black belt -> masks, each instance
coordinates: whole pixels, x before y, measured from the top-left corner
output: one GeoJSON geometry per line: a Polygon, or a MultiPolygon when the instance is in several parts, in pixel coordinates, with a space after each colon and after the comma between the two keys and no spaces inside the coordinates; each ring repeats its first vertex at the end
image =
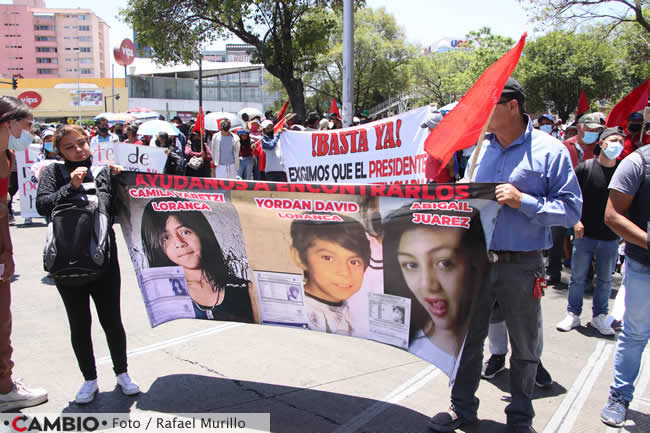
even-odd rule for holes
{"type": "Polygon", "coordinates": [[[488,261],[491,263],[501,262],[502,263],[518,263],[524,260],[533,256],[538,256],[541,254],[541,250],[525,251],[511,251],[489,250],[488,253],[488,261]]]}

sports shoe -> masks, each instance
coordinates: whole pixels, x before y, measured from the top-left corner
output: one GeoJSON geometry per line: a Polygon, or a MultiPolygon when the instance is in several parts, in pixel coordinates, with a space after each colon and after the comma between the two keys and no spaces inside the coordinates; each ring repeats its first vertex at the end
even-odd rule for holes
{"type": "Polygon", "coordinates": [[[138,385],[132,381],[127,372],[117,375],[117,384],[121,387],[122,391],[125,395],[134,395],[140,393],[140,389],[138,385]]]}
{"type": "Polygon", "coordinates": [[[75,403],[80,404],[85,404],[89,403],[94,400],[95,395],[98,391],[97,379],[93,380],[85,381],[77,394],[75,399],[75,403]]]}
{"type": "Polygon", "coordinates": [[[497,374],[505,369],[505,355],[491,355],[491,357],[484,363],[481,374],[481,377],[485,379],[490,379],[494,378],[497,374]]]}
{"type": "Polygon", "coordinates": [[[556,325],[556,329],[560,331],[567,332],[574,328],[580,326],[580,317],[572,312],[567,312],[567,316],[561,321],[556,325]]]}
{"type": "Polygon", "coordinates": [[[477,417],[470,420],[461,417],[455,412],[453,408],[449,408],[447,411],[438,413],[430,419],[428,427],[435,432],[444,433],[452,432],[462,426],[471,424],[477,421],[477,417]]]}
{"type": "Polygon", "coordinates": [[[20,379],[15,379],[13,382],[13,389],[8,393],[4,394],[0,394],[0,411],[4,411],[35,406],[43,403],[48,400],[48,394],[45,389],[37,388],[29,388],[22,383],[20,379]]]}
{"type": "Polygon", "coordinates": [[[607,425],[614,427],[621,427],[625,424],[628,405],[629,403],[618,396],[610,393],[607,403],[600,413],[600,420],[607,425]]]}
{"type": "Polygon", "coordinates": [[[544,367],[541,361],[539,361],[537,370],[536,374],[535,383],[537,387],[543,388],[547,388],[551,386],[553,382],[552,378],[550,374],[544,367]]]}
{"type": "Polygon", "coordinates": [[[599,331],[602,335],[611,336],[616,334],[614,330],[608,323],[606,314],[601,314],[593,318],[590,323],[592,327],[599,331]]]}

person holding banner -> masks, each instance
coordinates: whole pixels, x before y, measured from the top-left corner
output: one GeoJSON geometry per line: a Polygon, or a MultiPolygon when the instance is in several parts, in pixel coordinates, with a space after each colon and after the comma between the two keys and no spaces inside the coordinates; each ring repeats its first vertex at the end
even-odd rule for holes
{"type": "Polygon", "coordinates": [[[498,302],[505,317],[512,348],[510,379],[511,402],[506,408],[508,433],[535,433],[531,423],[535,414],[532,399],[539,359],[537,351],[538,322],[541,312],[540,302],[545,271],[541,251],[552,246],[551,227],[560,225],[568,228],[576,224],[580,218],[582,206],[582,196],[567,149],[561,142],[547,134],[533,129],[532,122],[524,107],[525,95],[517,80],[509,77],[488,122],[486,139],[475,150],[471,160],[476,157],[475,171],[470,167],[470,182],[498,182],[495,190],[497,202],[502,206],[497,215],[494,233],[489,244],[489,264],[478,296],[451,394],[451,406],[447,411],[436,414],[429,423],[429,428],[437,432],[450,432],[462,426],[476,422],[479,402],[475,395],[480,383],[484,344],[493,307],[498,302]]]}
{"type": "Polygon", "coordinates": [[[264,170],[265,174],[265,180],[277,182],[287,182],[286,172],[279,141],[283,129],[275,133],[274,129],[274,125],[272,121],[267,119],[262,123],[263,135],[261,142],[262,148],[265,155],[265,166],[264,170]]]}
{"type": "MultiPolygon", "coordinates": [[[[413,223],[414,214],[409,205],[391,213],[384,224],[383,244],[385,293],[412,299],[409,333],[409,352],[433,363],[451,377],[466,333],[473,302],[476,298],[487,261],[484,232],[478,214],[474,214],[469,223],[469,228],[459,227],[445,227],[413,223]]],[[[437,211],[421,210],[417,214],[442,215],[462,218],[472,214],[450,211],[437,211]]]]}
{"type": "Polygon", "coordinates": [[[298,266],[303,270],[305,282],[304,288],[306,296],[305,303],[309,329],[349,336],[355,335],[347,300],[361,289],[366,269],[370,266],[371,254],[371,247],[363,225],[355,219],[344,215],[332,214],[338,216],[342,222],[303,220],[294,220],[291,225],[291,255],[298,266]]]}
{"type": "MultiPolygon", "coordinates": [[[[121,317],[120,302],[121,276],[114,230],[110,227],[109,234],[110,254],[104,277],[99,280],[80,285],[68,284],[59,280],[54,280],[64,304],[68,318],[73,349],[85,381],[75,399],[77,404],[86,404],[91,402],[98,391],[97,374],[91,335],[91,313],[89,298],[93,298],[99,319],[106,336],[118,384],[125,395],[133,395],[140,392],[138,385],[133,382],[127,372],[127,360],[126,337],[121,317]]],[[[95,182],[100,208],[106,212],[113,212],[112,176],[121,173],[121,166],[113,166],[103,169],[94,179],[90,168],[93,162],[87,135],[79,125],[59,125],[54,136],[54,145],[65,162],[50,164],[45,170],[40,178],[36,202],[36,210],[48,220],[57,205],[70,202],[80,193],[85,195],[82,184],[88,182],[95,182]],[[67,178],[64,173],[63,164],[69,174],[67,178]]]]}
{"type": "MultiPolygon", "coordinates": [[[[227,260],[211,226],[201,211],[156,211],[155,206],[162,201],[170,201],[166,198],[151,200],[145,207],[142,219],[141,230],[144,251],[150,267],[178,266],[183,268],[189,293],[192,300],[195,314],[197,319],[219,320],[252,323],[259,323],[254,290],[247,280],[237,277],[227,260]]],[[[178,204],[185,200],[176,200],[178,204]]]]}
{"type": "Polygon", "coordinates": [[[202,165],[198,168],[192,168],[189,163],[186,167],[186,176],[195,177],[210,177],[210,166],[212,162],[212,155],[209,147],[201,143],[201,134],[197,131],[193,131],[190,136],[190,139],[185,147],[185,155],[188,162],[193,158],[202,158],[202,165]]]}
{"type": "Polygon", "coordinates": [[[13,249],[9,227],[9,210],[7,202],[9,181],[11,170],[10,159],[7,154],[7,150],[11,147],[17,148],[16,144],[26,147],[33,141],[30,132],[33,122],[33,115],[28,105],[16,98],[5,96],[0,96],[0,268],[0,334],[0,411],[5,411],[35,406],[48,400],[48,394],[46,390],[26,387],[18,380],[12,378],[12,371],[14,364],[11,358],[13,350],[11,343],[12,317],[11,312],[11,295],[10,282],[14,272],[13,249]]]}

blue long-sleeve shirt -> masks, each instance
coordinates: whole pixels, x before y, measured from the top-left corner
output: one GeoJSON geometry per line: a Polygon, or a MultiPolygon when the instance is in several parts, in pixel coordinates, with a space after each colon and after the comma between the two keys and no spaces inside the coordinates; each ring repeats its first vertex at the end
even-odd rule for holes
{"type": "Polygon", "coordinates": [[[573,169],[568,151],[560,141],[545,133],[534,129],[529,117],[526,131],[506,149],[502,148],[495,134],[488,134],[481,148],[476,168],[472,181],[481,182],[510,183],[523,193],[521,208],[517,209],[504,205],[497,214],[495,230],[490,245],[490,249],[510,251],[530,251],[552,247],[551,226],[572,227],[580,220],[582,209],[582,193],[573,169]]]}

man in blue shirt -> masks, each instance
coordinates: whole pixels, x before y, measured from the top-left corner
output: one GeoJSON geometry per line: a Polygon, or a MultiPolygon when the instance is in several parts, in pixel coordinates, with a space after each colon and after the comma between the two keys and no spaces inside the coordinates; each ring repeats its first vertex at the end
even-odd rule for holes
{"type": "Polygon", "coordinates": [[[537,344],[540,303],[535,290],[537,279],[545,274],[541,251],[552,247],[551,226],[572,227],[581,216],[582,196],[566,147],[552,136],[534,129],[524,107],[525,96],[518,82],[511,78],[507,82],[488,125],[488,135],[479,150],[477,167],[470,181],[498,183],[495,197],[502,206],[497,216],[494,234],[490,242],[490,262],[470,325],[459,367],[451,394],[451,405],[448,411],[439,413],[432,418],[429,424],[430,429],[439,432],[450,432],[459,427],[476,421],[479,401],[474,395],[480,382],[484,342],[487,335],[490,316],[495,302],[499,303],[506,321],[512,347],[510,362],[510,388],[512,399],[506,409],[508,432],[517,433],[535,432],[532,426],[534,412],[531,401],[538,363],[537,344]]]}

